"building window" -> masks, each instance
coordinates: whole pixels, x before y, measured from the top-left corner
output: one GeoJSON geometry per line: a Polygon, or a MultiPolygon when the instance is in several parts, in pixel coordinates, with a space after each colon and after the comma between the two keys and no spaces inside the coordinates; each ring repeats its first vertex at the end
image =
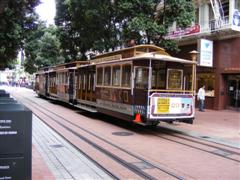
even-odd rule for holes
{"type": "Polygon", "coordinates": [[[120,66],[114,66],[113,69],[112,85],[115,86],[120,86],[120,74],[121,70],[120,66]]]}
{"type": "MultiPolygon", "coordinates": [[[[222,16],[229,16],[229,1],[226,0],[219,3],[222,3],[222,16]]],[[[220,6],[220,8],[221,8],[221,7],[220,6]]]]}
{"type": "Polygon", "coordinates": [[[209,23],[208,25],[209,19],[209,5],[207,4],[201,4],[199,7],[199,22],[201,29],[201,31],[208,31],[209,29],[209,23]]]}
{"type": "Polygon", "coordinates": [[[235,0],[235,6],[234,4],[235,9],[236,9],[240,10],[240,1],[239,0],[235,0]]]}
{"type": "Polygon", "coordinates": [[[97,85],[102,85],[103,81],[103,68],[101,67],[99,68],[97,68],[97,85]]]}
{"type": "Polygon", "coordinates": [[[197,75],[197,91],[201,86],[205,85],[205,89],[206,95],[207,96],[213,97],[214,95],[214,91],[215,77],[213,73],[200,73],[198,74],[197,75]]]}
{"type": "Polygon", "coordinates": [[[131,65],[123,65],[122,68],[122,87],[131,87],[131,65]]]}
{"type": "Polygon", "coordinates": [[[111,84],[111,67],[109,66],[110,67],[105,67],[104,70],[104,86],[110,86],[111,84]]]}

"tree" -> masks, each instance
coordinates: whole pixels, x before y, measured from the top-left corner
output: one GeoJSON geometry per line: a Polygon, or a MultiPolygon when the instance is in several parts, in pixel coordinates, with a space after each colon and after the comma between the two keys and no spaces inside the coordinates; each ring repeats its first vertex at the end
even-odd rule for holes
{"type": "Polygon", "coordinates": [[[46,29],[43,35],[39,41],[38,40],[39,46],[39,50],[37,53],[36,61],[39,65],[43,67],[46,66],[50,66],[63,63],[63,59],[61,58],[59,54],[60,50],[60,43],[56,35],[56,27],[52,26],[51,26],[47,28],[46,29]]]}
{"type": "Polygon", "coordinates": [[[1,61],[0,64],[0,68],[10,67],[12,63],[13,63],[17,56],[18,52],[23,46],[24,40],[27,35],[28,32],[32,30],[35,26],[36,15],[34,11],[34,7],[36,7],[40,2],[40,0],[12,0],[10,1],[3,1],[4,5],[5,6],[1,8],[0,19],[0,57],[1,61]]]}
{"type": "Polygon", "coordinates": [[[156,40],[155,42],[156,44],[161,46],[161,45],[167,49],[175,51],[178,50],[176,44],[176,42],[172,40],[167,40],[163,37],[168,33],[168,28],[173,25],[174,22],[176,22],[177,27],[184,28],[190,25],[194,22],[195,14],[194,1],[190,0],[162,0],[157,9],[156,14],[156,18],[158,22],[158,24],[162,24],[163,30],[164,28],[164,33],[159,36],[156,40]]]}
{"type": "Polygon", "coordinates": [[[56,0],[56,7],[57,11],[56,12],[55,23],[58,27],[59,31],[58,35],[61,43],[62,54],[66,60],[66,62],[68,62],[74,59],[78,59],[79,58],[77,44],[78,44],[78,40],[76,31],[72,28],[72,24],[71,22],[72,16],[69,9],[70,3],[69,1],[61,0],[56,0]]]}
{"type": "Polygon", "coordinates": [[[39,65],[36,61],[37,54],[40,48],[39,43],[38,44],[39,39],[43,36],[45,28],[46,28],[44,24],[41,22],[39,22],[36,29],[34,31],[30,32],[25,42],[24,47],[25,53],[25,57],[26,57],[24,66],[26,71],[32,74],[33,73],[37,71],[39,65]]]}
{"type": "Polygon", "coordinates": [[[57,37],[57,29],[55,26],[51,26],[47,27],[41,22],[40,22],[37,29],[33,32],[29,36],[26,40],[25,47],[24,45],[25,50],[25,54],[26,58],[24,66],[25,66],[25,70],[31,74],[37,71],[39,68],[59,64],[64,62],[64,58],[60,56],[60,43],[58,38],[57,37]]]}
{"type": "Polygon", "coordinates": [[[193,22],[194,14],[195,11],[191,0],[162,0],[159,4],[159,0],[120,0],[116,1],[118,6],[119,16],[122,17],[123,36],[126,41],[131,39],[135,39],[137,43],[141,43],[141,40],[145,35],[147,43],[153,42],[155,44],[163,47],[167,49],[176,49],[176,45],[174,41],[167,40],[163,39],[167,32],[169,27],[175,22],[181,27],[185,27],[189,25],[193,22]]]}
{"type": "Polygon", "coordinates": [[[112,8],[110,0],[101,0],[97,1],[85,0],[77,1],[73,0],[67,1],[63,1],[57,0],[56,3],[57,11],[55,20],[56,24],[59,28],[60,32],[61,48],[63,49],[64,57],[69,61],[79,59],[86,59],[85,55],[86,51],[92,49],[96,49],[102,51],[109,48],[113,46],[112,35],[115,29],[115,22],[110,18],[115,17],[110,13],[115,12],[110,9],[112,8]]]}
{"type": "Polygon", "coordinates": [[[85,57],[85,52],[89,50],[97,50],[101,52],[105,51],[126,45],[133,38],[139,45],[144,37],[147,43],[153,43],[168,49],[176,49],[176,45],[173,41],[165,40],[164,38],[170,25],[175,22],[182,27],[186,27],[192,22],[194,15],[193,16],[194,10],[192,0],[170,0],[166,1],[152,0],[101,0],[97,1],[87,0],[67,0],[63,1],[57,0],[57,15],[55,20],[60,29],[60,36],[61,46],[68,57],[74,58],[81,58],[85,57]],[[158,8],[162,3],[164,8],[158,8]]]}

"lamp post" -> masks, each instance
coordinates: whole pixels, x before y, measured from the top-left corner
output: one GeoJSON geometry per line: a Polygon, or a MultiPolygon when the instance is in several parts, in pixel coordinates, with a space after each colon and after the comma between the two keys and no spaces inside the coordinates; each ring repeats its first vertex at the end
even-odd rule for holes
{"type": "Polygon", "coordinates": [[[194,50],[190,52],[189,53],[193,62],[192,69],[192,84],[191,88],[192,87],[191,89],[194,95],[195,95],[196,87],[196,69],[197,57],[199,53],[198,51],[194,50]]]}
{"type": "Polygon", "coordinates": [[[194,50],[190,52],[189,53],[193,62],[194,60],[196,62],[198,54],[199,54],[199,52],[195,50],[194,50]]]}

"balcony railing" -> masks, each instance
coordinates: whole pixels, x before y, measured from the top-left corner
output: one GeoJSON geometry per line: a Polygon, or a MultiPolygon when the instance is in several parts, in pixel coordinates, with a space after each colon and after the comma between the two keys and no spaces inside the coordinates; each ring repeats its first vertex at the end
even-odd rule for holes
{"type": "Polygon", "coordinates": [[[235,31],[237,31],[234,33],[240,32],[240,25],[237,26],[236,24],[235,27],[231,21],[230,23],[230,19],[229,16],[225,16],[224,18],[218,19],[213,19],[200,25],[196,24],[190,27],[184,29],[178,28],[175,30],[170,30],[168,34],[164,37],[167,39],[174,39],[189,38],[193,38],[196,36],[206,35],[206,33],[217,32],[228,32],[229,35],[235,31]],[[229,32],[230,29],[235,30],[229,32]],[[236,27],[235,28],[235,29],[232,28],[236,27]]]}
{"type": "Polygon", "coordinates": [[[231,26],[231,23],[229,21],[229,16],[225,16],[225,17],[220,19],[216,19],[210,20],[207,28],[204,28],[204,25],[202,29],[201,27],[201,32],[217,31],[222,30],[228,28],[232,27],[231,26]]]}

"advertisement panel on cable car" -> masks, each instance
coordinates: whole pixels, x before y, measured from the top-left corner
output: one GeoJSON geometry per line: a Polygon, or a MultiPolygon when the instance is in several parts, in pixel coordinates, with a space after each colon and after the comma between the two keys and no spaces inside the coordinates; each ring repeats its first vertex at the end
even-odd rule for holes
{"type": "Polygon", "coordinates": [[[193,97],[192,95],[186,94],[172,94],[158,93],[154,93],[151,95],[150,102],[150,118],[159,118],[169,116],[170,117],[176,116],[176,117],[181,115],[189,116],[189,117],[193,115],[194,102],[193,97]]]}

